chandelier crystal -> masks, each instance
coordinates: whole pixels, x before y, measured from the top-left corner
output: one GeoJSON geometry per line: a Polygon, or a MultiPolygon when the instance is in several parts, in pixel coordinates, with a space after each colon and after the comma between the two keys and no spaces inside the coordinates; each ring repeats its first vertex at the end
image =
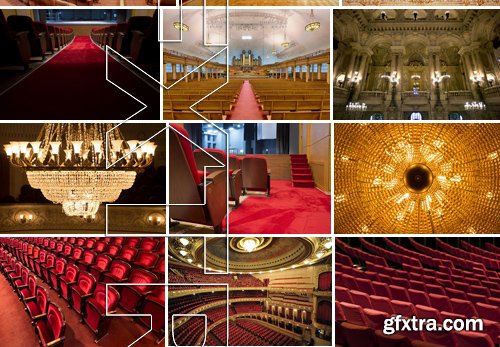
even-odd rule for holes
{"type": "Polygon", "coordinates": [[[486,106],[483,102],[479,102],[474,101],[470,102],[465,102],[464,107],[465,110],[470,111],[481,111],[486,110],[486,106]]]}
{"type": "Polygon", "coordinates": [[[134,183],[137,172],[150,165],[153,161],[156,145],[149,141],[141,142],[137,140],[126,141],[119,130],[111,124],[45,124],[36,140],[27,142],[12,141],[4,147],[11,164],[21,168],[26,171],[29,184],[36,189],[40,189],[46,198],[56,204],[61,204],[65,214],[69,216],[82,216],[95,215],[101,203],[117,201],[122,190],[129,189],[134,183]]]}
{"type": "Polygon", "coordinates": [[[321,23],[320,22],[316,20],[314,15],[313,10],[311,10],[310,15],[310,21],[305,27],[305,31],[311,32],[316,30],[320,28],[321,27],[321,23]]]}
{"type": "Polygon", "coordinates": [[[173,27],[178,30],[181,30],[186,32],[189,31],[189,26],[183,23],[176,21],[177,22],[173,22],[173,27]]]}

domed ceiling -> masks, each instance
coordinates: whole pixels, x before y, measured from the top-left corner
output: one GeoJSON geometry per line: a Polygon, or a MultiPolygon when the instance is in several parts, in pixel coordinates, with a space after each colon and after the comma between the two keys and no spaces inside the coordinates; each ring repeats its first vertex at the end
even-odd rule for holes
{"type": "MultiPolygon", "coordinates": [[[[208,270],[226,270],[226,259],[229,258],[229,271],[233,273],[254,273],[288,269],[313,264],[331,255],[331,238],[308,237],[235,237],[229,238],[229,247],[226,247],[226,237],[221,237],[206,238],[206,266],[208,270]],[[225,249],[229,249],[228,258],[225,249]]],[[[203,238],[178,237],[169,239],[169,251],[171,256],[179,260],[200,268],[204,262],[204,251],[203,238]]]]}
{"type": "Polygon", "coordinates": [[[336,233],[493,233],[500,231],[500,181],[499,177],[500,159],[500,124],[428,124],[336,124],[335,129],[335,188],[334,205],[336,233]]]}

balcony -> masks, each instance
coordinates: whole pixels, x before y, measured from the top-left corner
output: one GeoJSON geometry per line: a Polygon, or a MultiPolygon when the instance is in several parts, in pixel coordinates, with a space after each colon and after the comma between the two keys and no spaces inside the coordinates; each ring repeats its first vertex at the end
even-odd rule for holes
{"type": "Polygon", "coordinates": [[[347,89],[339,87],[334,86],[333,89],[333,104],[336,105],[345,105],[349,96],[350,91],[347,89]]]}
{"type": "Polygon", "coordinates": [[[402,96],[403,104],[406,105],[425,105],[429,104],[429,92],[425,91],[419,91],[419,93],[415,95],[414,91],[404,91],[406,92],[402,92],[402,96]]]}
{"type": "Polygon", "coordinates": [[[500,104],[500,85],[494,85],[496,86],[489,87],[484,89],[483,92],[484,98],[486,103],[489,104],[500,104]]]}
{"type": "Polygon", "coordinates": [[[448,103],[451,105],[459,105],[463,106],[466,101],[470,101],[474,99],[473,95],[471,91],[449,91],[445,94],[447,95],[448,103]]]}
{"type": "Polygon", "coordinates": [[[359,97],[358,101],[364,103],[368,105],[379,105],[383,104],[386,98],[386,92],[380,91],[362,91],[359,96],[359,97]]]}

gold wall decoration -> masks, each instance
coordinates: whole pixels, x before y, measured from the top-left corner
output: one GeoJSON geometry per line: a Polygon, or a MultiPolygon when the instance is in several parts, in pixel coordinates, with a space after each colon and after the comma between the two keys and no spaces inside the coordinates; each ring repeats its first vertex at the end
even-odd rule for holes
{"type": "Polygon", "coordinates": [[[500,231],[500,136],[500,124],[428,124],[336,124],[334,131],[335,156],[334,161],[334,191],[335,233],[495,233],[500,231]]]}

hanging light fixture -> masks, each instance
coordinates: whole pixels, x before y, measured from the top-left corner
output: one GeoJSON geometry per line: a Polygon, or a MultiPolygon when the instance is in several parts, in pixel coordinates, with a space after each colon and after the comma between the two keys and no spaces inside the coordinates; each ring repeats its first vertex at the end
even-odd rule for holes
{"type": "Polygon", "coordinates": [[[316,20],[312,9],[311,8],[310,17],[310,21],[305,27],[305,31],[311,32],[316,30],[320,28],[321,26],[320,22],[316,20]]]}
{"type": "Polygon", "coordinates": [[[118,128],[113,129],[113,124],[64,124],[44,124],[36,140],[28,142],[20,142],[12,141],[4,147],[11,164],[26,171],[29,184],[36,189],[40,189],[46,198],[56,204],[61,204],[65,214],[69,216],[91,216],[96,214],[101,203],[115,201],[119,196],[122,190],[129,189],[134,183],[137,172],[150,165],[153,161],[156,145],[148,140],[139,147],[140,141],[136,140],[125,140],[118,128]],[[106,170],[106,164],[113,166],[106,170]]]}
{"type": "Polygon", "coordinates": [[[173,27],[178,30],[181,30],[187,32],[185,31],[189,31],[189,26],[183,23],[176,21],[177,22],[173,22],[173,27]]]}

